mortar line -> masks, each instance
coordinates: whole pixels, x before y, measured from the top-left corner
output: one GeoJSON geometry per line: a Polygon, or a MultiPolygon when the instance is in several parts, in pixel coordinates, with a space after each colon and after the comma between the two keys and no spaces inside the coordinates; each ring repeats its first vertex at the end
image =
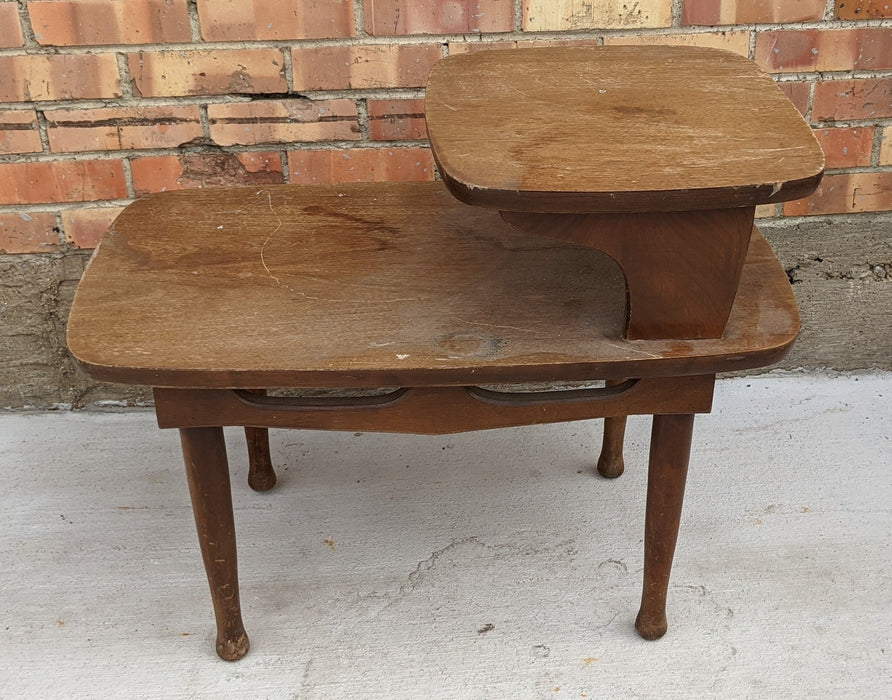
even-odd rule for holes
{"type": "Polygon", "coordinates": [[[468,37],[473,36],[483,43],[505,41],[562,39],[579,40],[595,38],[597,34],[638,36],[647,35],[657,36],[671,34],[711,34],[735,31],[755,31],[759,33],[772,31],[822,29],[828,31],[852,29],[892,28],[892,19],[871,19],[861,20],[818,20],[783,23],[708,25],[693,25],[631,28],[627,27],[595,27],[583,29],[526,31],[519,29],[507,32],[418,34],[369,36],[361,27],[356,36],[314,39],[221,41],[206,42],[200,39],[177,43],[107,44],[72,46],[45,46],[36,44],[32,47],[12,47],[0,50],[0,55],[39,55],[162,52],[174,53],[191,50],[208,51],[236,51],[246,49],[278,49],[284,51],[305,48],[328,48],[342,46],[412,45],[441,44],[445,42],[468,43],[468,37]]]}
{"type": "Polygon", "coordinates": [[[201,35],[200,20],[197,8],[197,0],[187,0],[187,9],[190,31],[191,44],[202,44],[203,42],[201,35]]]}

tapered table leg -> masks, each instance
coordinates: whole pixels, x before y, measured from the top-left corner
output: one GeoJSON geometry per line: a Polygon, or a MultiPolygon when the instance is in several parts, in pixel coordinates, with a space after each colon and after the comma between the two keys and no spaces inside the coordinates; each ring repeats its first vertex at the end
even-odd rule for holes
{"type": "Polygon", "coordinates": [[[636,630],[645,639],[656,639],[664,635],[667,629],[665,608],[669,579],[678,532],[690,452],[694,415],[654,415],[650,452],[645,525],[644,579],[641,607],[636,622],[636,630]]]}
{"type": "Polygon", "coordinates": [[[269,430],[264,428],[245,427],[249,464],[248,484],[253,490],[261,492],[272,489],[276,482],[276,475],[272,464],[269,441],[269,430]]]}
{"type": "Polygon", "coordinates": [[[240,608],[235,533],[228,465],[222,427],[208,428],[181,428],[180,432],[184,458],[200,546],[211,591],[217,626],[216,651],[223,660],[233,661],[240,659],[248,652],[249,642],[243,626],[240,608]]]}
{"type": "Polygon", "coordinates": [[[604,419],[604,432],[601,452],[597,464],[597,472],[607,478],[617,478],[624,472],[623,444],[627,418],[623,417],[608,417],[604,419]]]}
{"type": "MultiPolygon", "coordinates": [[[[604,431],[601,452],[597,464],[597,472],[607,478],[617,478],[624,472],[623,446],[626,423],[626,416],[618,416],[616,417],[605,417],[604,422],[604,431]]],[[[626,380],[620,379],[606,380],[605,386],[609,387],[621,385],[626,380]]]]}
{"type": "MultiPolygon", "coordinates": [[[[249,462],[248,484],[253,490],[261,492],[272,489],[276,482],[276,475],[272,464],[269,441],[269,432],[268,428],[245,427],[245,432],[249,462]]],[[[263,396],[267,394],[266,389],[256,389],[249,392],[263,396]]]]}

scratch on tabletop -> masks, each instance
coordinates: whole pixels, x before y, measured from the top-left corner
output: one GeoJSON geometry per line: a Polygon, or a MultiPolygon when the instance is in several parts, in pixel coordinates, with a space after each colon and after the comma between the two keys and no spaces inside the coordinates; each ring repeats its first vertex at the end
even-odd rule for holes
{"type": "MultiPolygon", "coordinates": [[[[274,280],[278,286],[283,286],[278,277],[273,274],[266,262],[264,254],[267,246],[282,227],[283,223],[281,219],[276,213],[272,205],[271,198],[271,192],[267,191],[268,205],[271,212],[277,221],[277,226],[267,237],[261,247],[260,252],[260,260],[268,276],[274,280]]],[[[257,193],[262,193],[262,190],[257,193]]]]}

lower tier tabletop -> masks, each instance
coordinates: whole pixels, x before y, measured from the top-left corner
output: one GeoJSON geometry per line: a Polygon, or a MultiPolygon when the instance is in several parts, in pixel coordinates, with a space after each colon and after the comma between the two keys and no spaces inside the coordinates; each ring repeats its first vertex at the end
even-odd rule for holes
{"type": "Polygon", "coordinates": [[[599,251],[517,232],[492,211],[459,203],[438,182],[426,183],[377,183],[323,186],[270,186],[217,190],[188,190],[151,195],[133,203],[118,217],[96,251],[77,292],[67,329],[70,350],[91,376],[98,380],[163,387],[315,387],[346,388],[588,380],[606,378],[706,374],[766,365],[781,359],[799,331],[798,313],[786,275],[767,244],[755,228],[734,307],[723,338],[698,340],[623,340],[625,285],[619,266],[599,251]]]}

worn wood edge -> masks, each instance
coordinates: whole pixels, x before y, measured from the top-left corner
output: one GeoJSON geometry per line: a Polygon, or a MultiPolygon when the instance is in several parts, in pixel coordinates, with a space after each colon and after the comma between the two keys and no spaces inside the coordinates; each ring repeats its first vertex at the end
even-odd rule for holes
{"type": "Polygon", "coordinates": [[[437,162],[435,145],[432,139],[432,147],[439,172],[449,192],[464,204],[501,210],[534,213],[625,213],[689,211],[745,207],[795,200],[811,195],[817,188],[824,175],[824,168],[807,177],[784,184],[778,188],[775,183],[762,183],[730,190],[726,188],[708,188],[693,190],[667,190],[644,192],[620,192],[602,193],[525,191],[474,187],[453,177],[437,162]]]}

